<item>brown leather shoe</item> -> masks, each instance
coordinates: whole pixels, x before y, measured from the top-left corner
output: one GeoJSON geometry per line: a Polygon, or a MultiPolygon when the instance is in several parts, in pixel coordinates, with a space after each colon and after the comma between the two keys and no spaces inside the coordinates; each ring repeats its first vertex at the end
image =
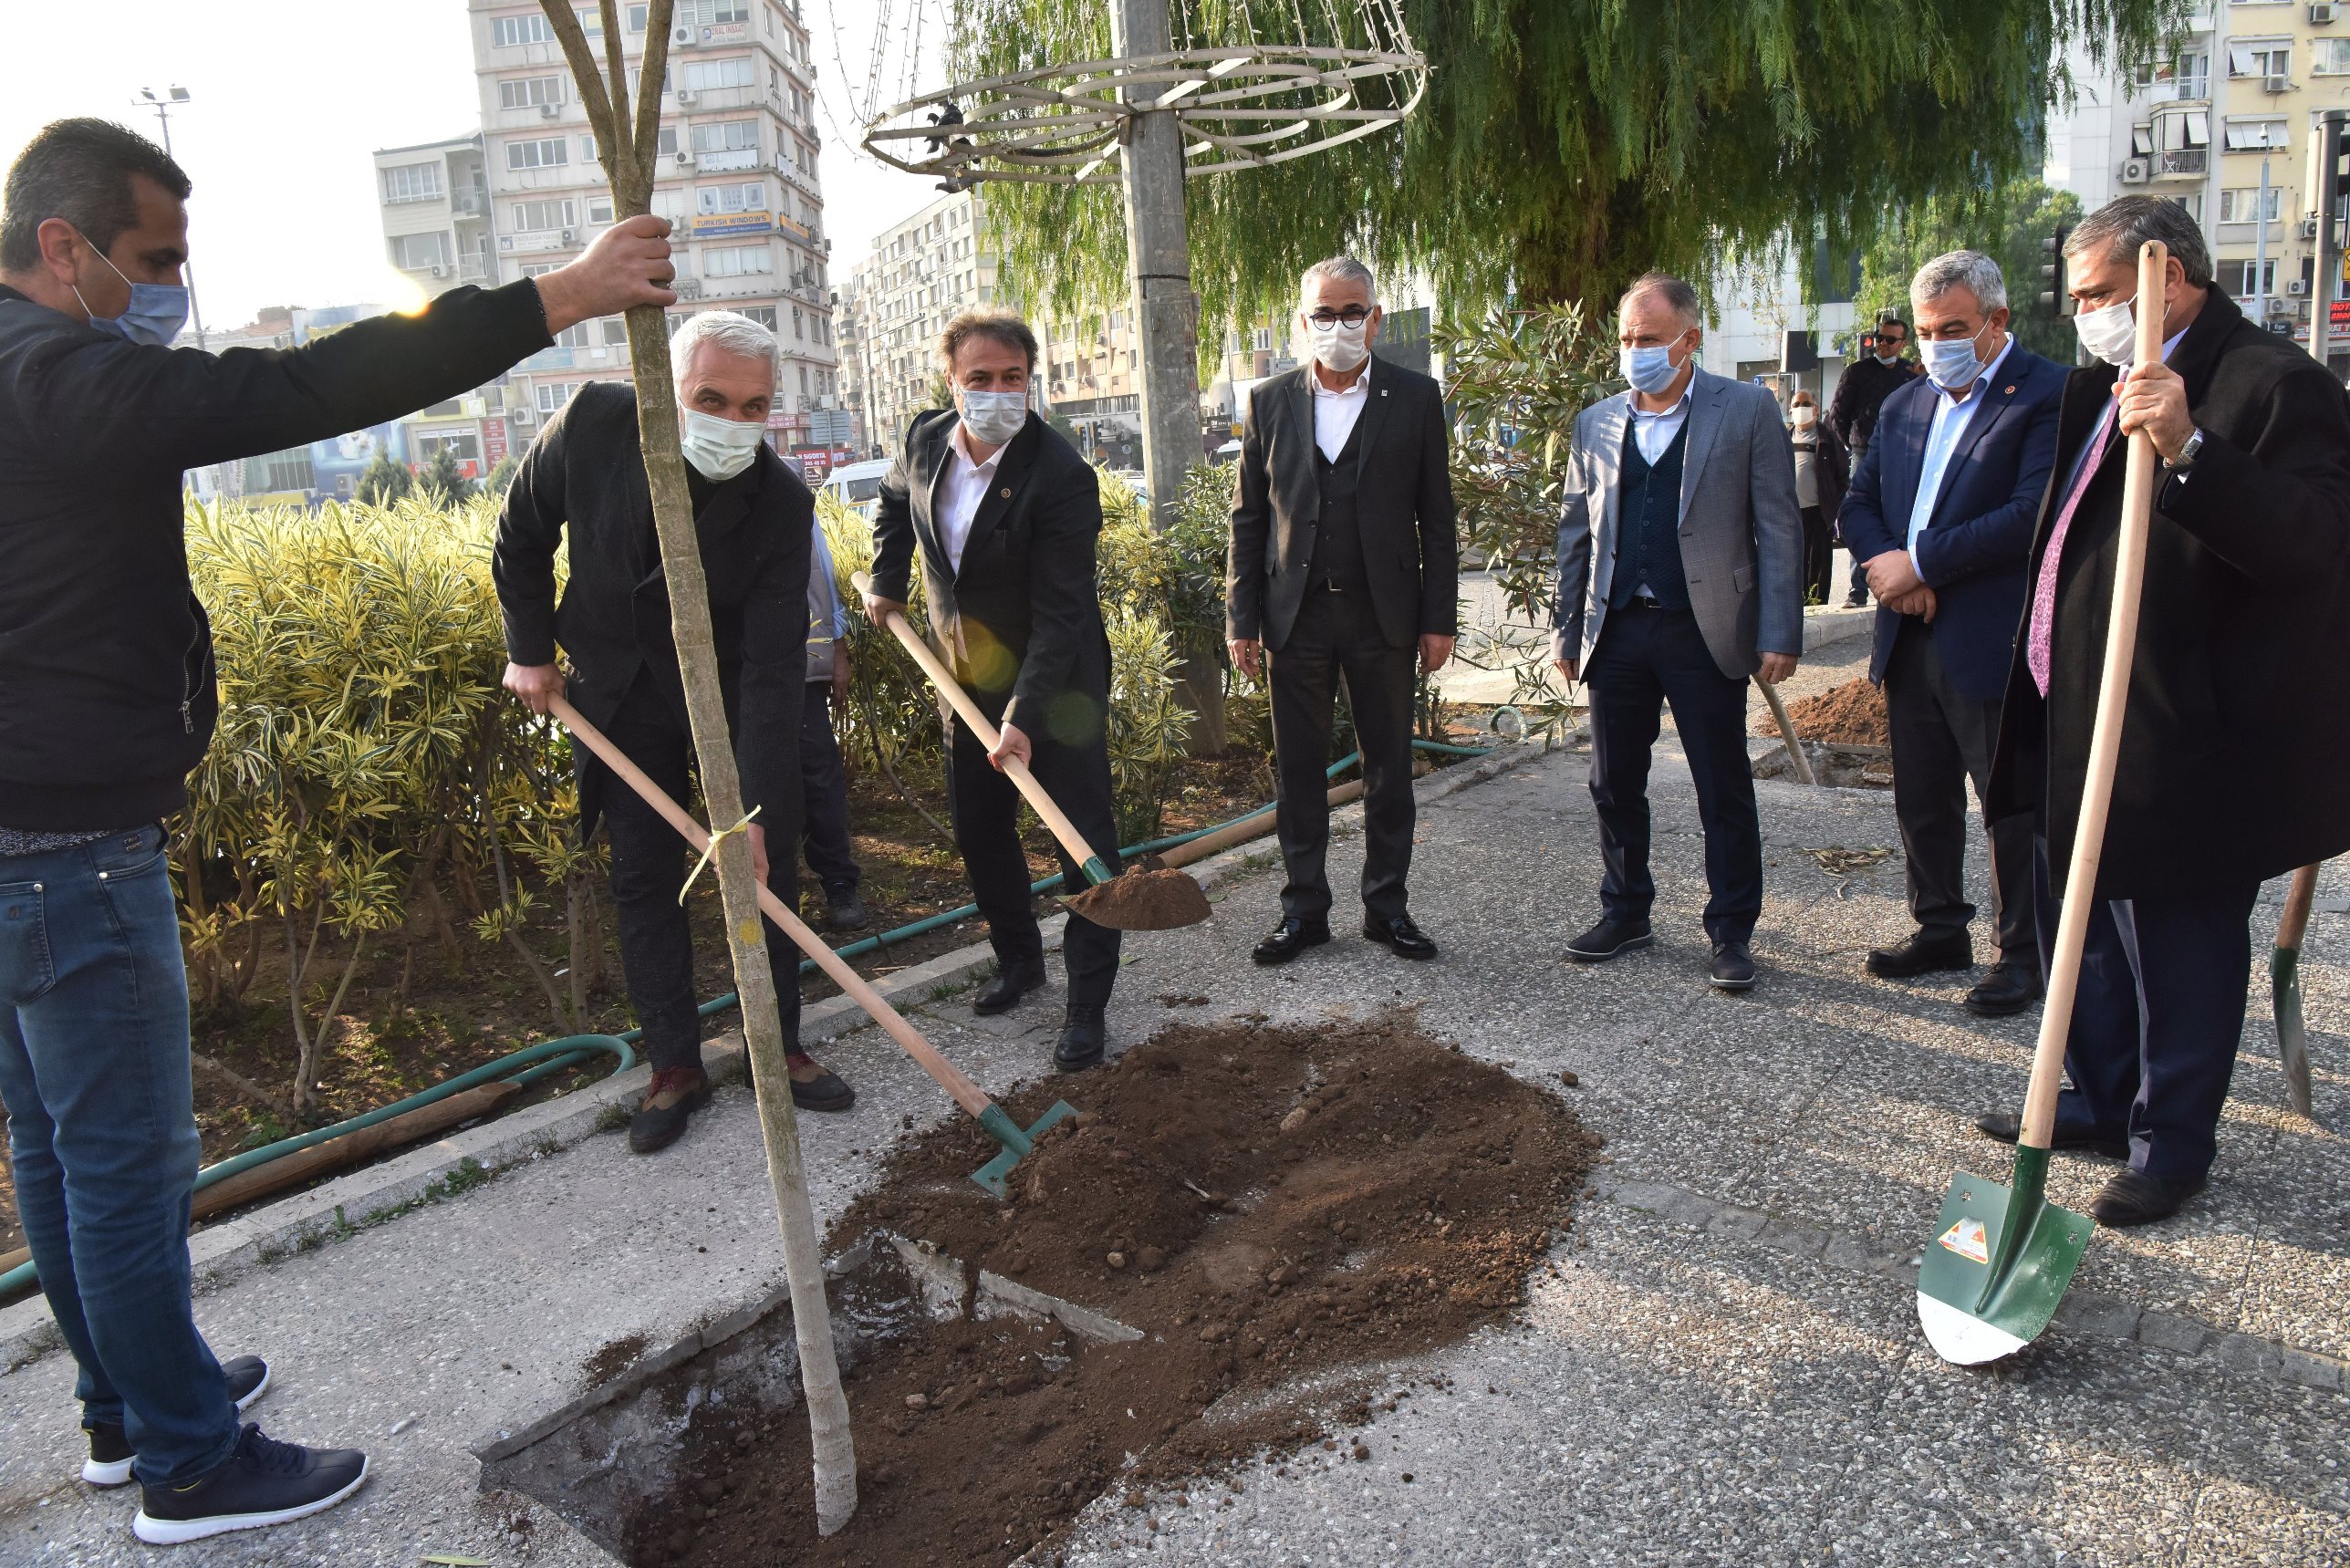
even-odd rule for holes
{"type": "Polygon", "coordinates": [[[668,1147],[682,1134],[692,1113],[709,1105],[711,1095],[708,1078],[700,1066],[660,1069],[654,1073],[646,1096],[629,1122],[629,1143],[633,1153],[649,1154],[668,1147]]]}

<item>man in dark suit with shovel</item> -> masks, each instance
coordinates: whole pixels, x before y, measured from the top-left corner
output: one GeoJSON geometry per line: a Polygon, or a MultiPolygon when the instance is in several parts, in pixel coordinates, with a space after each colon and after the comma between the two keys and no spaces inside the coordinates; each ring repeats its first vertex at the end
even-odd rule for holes
{"type": "MultiPolygon", "coordinates": [[[[973,1000],[975,1012],[1007,1012],[1045,981],[1043,941],[1017,826],[1018,790],[1002,770],[1010,758],[1023,761],[1110,871],[1119,866],[1115,805],[1107,746],[1110,657],[1095,576],[1095,544],[1102,526],[1097,477],[1085,461],[1027,405],[1038,344],[1027,325],[1007,310],[962,313],[941,335],[939,358],[954,389],[955,407],[917,415],[879,496],[868,612],[879,626],[905,610],[918,545],[933,640],[958,682],[1001,733],[991,751],[959,717],[950,722],[949,798],[957,843],[998,959],[998,972],[973,1000]]],[[[1106,1011],[1119,960],[1119,932],[1069,911],[1062,941],[1069,990],[1055,1063],[1066,1071],[1100,1062],[1107,1045],[1106,1011]]],[[[1087,886],[1081,865],[1063,848],[1064,886],[1074,892],[1087,886]]]]}
{"type": "MultiPolygon", "coordinates": [[[[2350,676],[2340,653],[2350,621],[2350,409],[2340,383],[2296,346],[2255,327],[2213,283],[2210,258],[2196,222],[2166,199],[2131,195],[2113,201],[2075,227],[2065,249],[2080,338],[2103,363],[2071,374],[2061,408],[2054,475],[2031,553],[2025,615],[2008,684],[1987,812],[2034,814],[2042,945],[2054,939],[2062,897],[2093,898],[2053,1144],[2128,1159],[2090,1204],[2100,1223],[2126,1226],[2166,1218],[2205,1184],[2245,1015],[2250,917],[2262,881],[2350,849],[2350,676]],[[2094,889],[2058,886],[2079,816],[2118,553],[2126,437],[2142,429],[2161,458],[2146,556],[2142,607],[2099,877],[2094,889]],[[2148,240],[2169,247],[2162,299],[2137,297],[2137,256],[2148,240]],[[2163,311],[2163,362],[2132,365],[2137,312],[2163,311]]],[[[2017,1117],[1991,1112],[1977,1123],[1990,1137],[2013,1141],[2017,1117]]]]}

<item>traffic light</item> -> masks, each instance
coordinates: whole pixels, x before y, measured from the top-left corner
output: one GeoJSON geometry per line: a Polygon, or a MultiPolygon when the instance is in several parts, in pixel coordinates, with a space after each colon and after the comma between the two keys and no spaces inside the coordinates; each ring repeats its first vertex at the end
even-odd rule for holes
{"type": "Polygon", "coordinates": [[[2073,317],[2077,307],[2068,290],[2064,248],[2072,230],[2070,224],[2059,224],[2043,242],[2043,259],[2040,268],[2042,286],[2038,300],[2042,315],[2058,317],[2073,317]]]}

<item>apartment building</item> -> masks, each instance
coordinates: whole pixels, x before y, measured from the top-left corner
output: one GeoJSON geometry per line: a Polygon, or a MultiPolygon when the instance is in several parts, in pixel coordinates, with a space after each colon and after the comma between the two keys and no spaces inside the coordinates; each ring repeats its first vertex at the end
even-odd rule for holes
{"type": "Polygon", "coordinates": [[[2177,54],[2137,64],[2118,79],[2097,79],[2074,67],[2082,96],[2073,111],[2052,123],[2049,179],[2094,208],[2116,194],[2137,190],[2174,199],[2198,219],[2211,247],[2220,286],[2274,331],[2290,334],[2338,370],[2350,370],[2350,319],[2336,318],[2313,338],[2316,241],[2315,119],[2321,110],[2350,108],[2350,5],[2307,0],[2212,0],[2187,22],[2177,54]]]}
{"type": "MultiPolygon", "coordinates": [[[[836,432],[838,390],[810,45],[797,0],[679,0],[673,16],[663,88],[654,212],[671,220],[678,247],[678,320],[698,308],[737,310],[776,331],[784,357],[769,439],[786,454],[826,445],[836,432]]],[[[482,129],[471,136],[374,155],[389,261],[430,294],[463,283],[494,286],[552,270],[575,257],[615,220],[613,200],[560,48],[544,14],[525,0],[469,0],[482,129]]],[[[482,431],[484,446],[522,446],[586,382],[627,377],[630,365],[622,321],[616,317],[573,327],[484,395],[500,431],[482,431]]],[[[648,5],[621,5],[621,57],[642,59],[648,5]]],[[[608,49],[598,7],[577,11],[598,58],[608,49]]],[[[627,70],[632,100],[639,74],[627,70]]]]}
{"type": "Polygon", "coordinates": [[[847,287],[856,341],[854,408],[859,412],[868,450],[877,442],[886,451],[899,438],[915,413],[931,407],[936,343],[947,322],[962,310],[995,302],[999,296],[999,259],[983,245],[979,233],[983,213],[978,195],[964,191],[946,195],[876,236],[867,255],[853,266],[847,287]]]}

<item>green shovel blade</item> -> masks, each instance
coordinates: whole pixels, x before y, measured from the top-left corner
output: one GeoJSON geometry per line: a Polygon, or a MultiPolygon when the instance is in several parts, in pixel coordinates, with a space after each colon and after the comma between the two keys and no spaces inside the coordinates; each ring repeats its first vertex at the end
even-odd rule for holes
{"type": "Polygon", "coordinates": [[[1002,1145],[1001,1152],[972,1174],[971,1179],[999,1199],[1008,1197],[1008,1174],[1032,1150],[1035,1140],[1057,1123],[1076,1114],[1074,1107],[1064,1101],[1055,1102],[1033,1126],[1024,1131],[1000,1107],[993,1105],[978,1118],[983,1127],[1002,1145]]]}
{"type": "Polygon", "coordinates": [[[1956,1365],[1977,1365],[2012,1354],[2037,1337],[2047,1326],[2088,1244],[2094,1222],[2043,1199],[2048,1151],[2019,1147],[2013,1185],[2003,1185],[1962,1172],[1954,1177],[1922,1260],[1917,1290],[1920,1325],[1938,1354],[1956,1365]]]}
{"type": "Polygon", "coordinates": [[[2314,1108],[2302,992],[2298,975],[2298,948],[2274,947],[2270,964],[2272,984],[2272,1007],[2281,1060],[2293,1108],[2302,1116],[2313,1117],[2314,1108]]]}

